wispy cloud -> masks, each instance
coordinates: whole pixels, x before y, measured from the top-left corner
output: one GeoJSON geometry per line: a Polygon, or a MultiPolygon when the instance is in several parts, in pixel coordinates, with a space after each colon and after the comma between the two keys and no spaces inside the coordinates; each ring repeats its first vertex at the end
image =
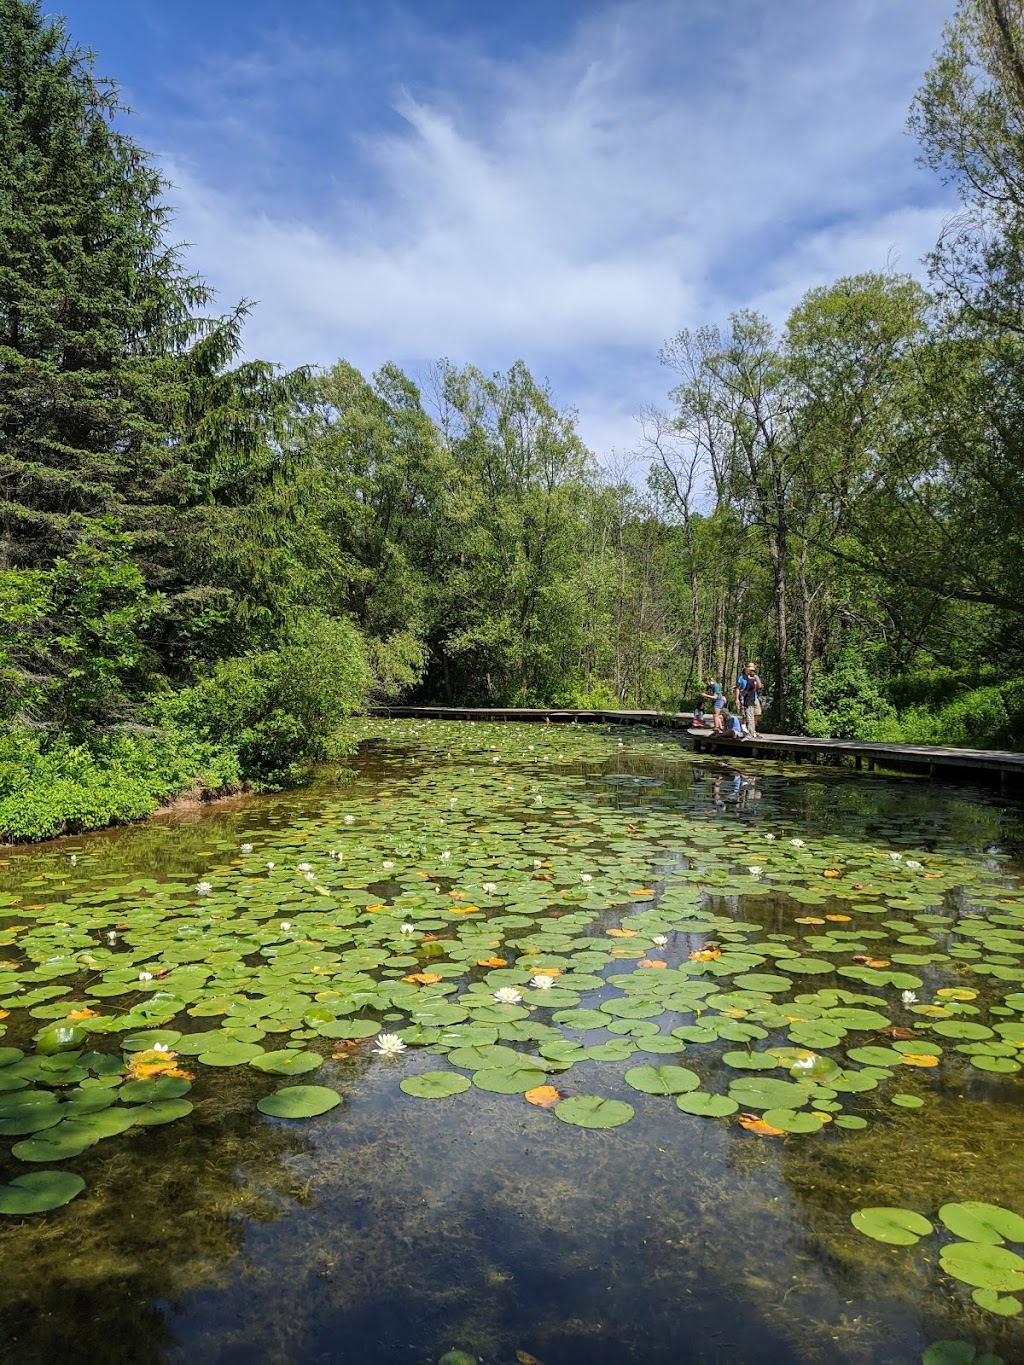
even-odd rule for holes
{"type": "MultiPolygon", "coordinates": [[[[220,141],[164,146],[181,235],[194,244],[193,260],[229,300],[245,295],[260,301],[247,335],[249,350],[288,363],[329,363],[340,355],[369,370],[390,357],[413,368],[439,355],[501,368],[520,356],[580,410],[583,433],[599,450],[628,441],[632,414],[665,390],[655,357],[661,341],[683,327],[722,319],[735,307],[758,306],[780,323],[805,289],[843,274],[895,265],[910,271],[932,243],[948,203],[940,186],[915,169],[903,119],[950,5],[900,6],[869,0],[828,7],[805,0],[784,6],[636,2],[587,10],[568,43],[525,66],[474,51],[467,35],[429,38],[444,81],[433,88],[421,65],[377,92],[348,135],[335,129],[305,161],[305,191],[281,168],[288,196],[273,194],[272,163],[288,156],[289,133],[275,127],[266,105],[275,61],[272,44],[238,54],[219,86],[208,73],[194,107],[208,121],[220,117],[220,141]],[[261,143],[251,145],[260,193],[247,192],[239,159],[254,113],[261,143]],[[218,172],[216,147],[230,150],[233,168],[218,172]]],[[[293,36],[278,55],[293,82],[304,69],[319,91],[342,58],[303,48],[293,36]]],[[[407,15],[406,51],[416,51],[416,20],[407,15]]]]}

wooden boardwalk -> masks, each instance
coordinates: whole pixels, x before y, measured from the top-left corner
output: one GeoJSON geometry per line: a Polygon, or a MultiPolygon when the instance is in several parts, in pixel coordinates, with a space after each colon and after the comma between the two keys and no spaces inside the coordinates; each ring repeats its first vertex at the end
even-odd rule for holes
{"type": "Polygon", "coordinates": [[[1024,754],[998,750],[959,749],[937,746],[874,743],[760,733],[755,740],[736,741],[712,736],[711,730],[692,728],[692,713],[667,713],[650,710],[630,711],[492,707],[462,707],[381,705],[370,708],[372,714],[392,717],[505,722],[640,724],[686,730],[696,752],[743,759],[776,758],[797,762],[814,761],[819,757],[852,760],[855,768],[873,771],[876,766],[924,772],[931,778],[996,781],[1006,793],[1024,796],[1024,754]]]}

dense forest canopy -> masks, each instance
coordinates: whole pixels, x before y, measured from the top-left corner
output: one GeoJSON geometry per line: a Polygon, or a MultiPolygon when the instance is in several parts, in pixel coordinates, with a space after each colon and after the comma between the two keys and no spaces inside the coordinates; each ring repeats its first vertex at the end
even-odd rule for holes
{"type": "Polygon", "coordinates": [[[337,719],[374,696],[433,701],[688,708],[708,674],[730,683],[744,658],[758,659],[771,697],[768,727],[822,734],[1024,747],[1024,272],[1024,6],[1020,0],[962,0],[909,113],[924,163],[955,185],[963,205],[928,259],[928,288],[905,274],[866,272],[811,289],[780,329],[750,311],[681,331],[663,345],[667,399],[639,416],[638,437],[650,469],[644,485],[612,475],[578,438],[574,417],[522,361],[495,375],[443,359],[418,381],[390,364],[368,378],[346,363],[285,373],[272,362],[240,360],[245,301],[216,316],[205,282],[186,273],[172,241],[170,187],[131,136],[116,90],[36,0],[0,0],[0,722],[0,828],[33,834],[143,811],[156,797],[184,786],[296,781],[308,760],[327,756],[337,719]],[[42,779],[64,793],[46,804],[42,779]]]}

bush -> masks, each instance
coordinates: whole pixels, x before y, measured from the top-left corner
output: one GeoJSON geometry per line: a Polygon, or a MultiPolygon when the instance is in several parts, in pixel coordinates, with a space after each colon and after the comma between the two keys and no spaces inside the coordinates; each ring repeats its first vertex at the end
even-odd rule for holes
{"type": "Polygon", "coordinates": [[[46,750],[37,733],[16,727],[0,737],[0,838],[7,840],[37,840],[146,818],[164,801],[181,792],[206,789],[219,790],[240,783],[236,756],[177,733],[108,736],[87,745],[61,741],[46,750]]]}
{"type": "Polygon", "coordinates": [[[890,738],[889,732],[897,722],[895,709],[882,696],[858,655],[852,651],[845,651],[814,681],[807,733],[814,736],[852,740],[883,741],[890,738]]]}
{"type": "Polygon", "coordinates": [[[294,630],[291,642],[278,649],[242,658],[221,660],[205,680],[153,705],[159,721],[183,730],[204,742],[236,752],[243,779],[259,788],[291,786],[303,778],[311,761],[334,756],[330,742],[343,718],[365,707],[373,681],[362,638],[350,622],[316,617],[294,630]]]}

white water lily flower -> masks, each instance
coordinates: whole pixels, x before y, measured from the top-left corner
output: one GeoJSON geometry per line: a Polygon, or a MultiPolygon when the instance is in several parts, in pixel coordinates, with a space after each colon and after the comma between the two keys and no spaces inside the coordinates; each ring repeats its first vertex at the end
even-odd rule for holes
{"type": "Polygon", "coordinates": [[[908,869],[915,870],[919,870],[923,865],[918,861],[909,859],[905,861],[905,865],[908,869]]]}
{"type": "Polygon", "coordinates": [[[457,803],[457,798],[452,796],[449,800],[449,804],[450,808],[454,808],[457,803]]]}
{"type": "Polygon", "coordinates": [[[758,877],[762,875],[764,869],[759,865],[748,865],[748,871],[751,876],[758,877]]]}
{"type": "Polygon", "coordinates": [[[440,855],[440,859],[443,861],[449,861],[451,857],[451,852],[448,850],[444,850],[440,855]]]}
{"type": "Polygon", "coordinates": [[[534,804],[539,805],[543,805],[543,799],[539,794],[533,797],[534,804]]]}
{"type": "Polygon", "coordinates": [[[522,996],[520,992],[512,987],[502,987],[495,991],[493,997],[498,1004],[519,1004],[522,1000],[522,996]]]}
{"type": "Polygon", "coordinates": [[[106,940],[108,944],[114,944],[117,940],[117,934],[113,931],[109,931],[106,935],[106,940]]]}
{"type": "Polygon", "coordinates": [[[305,879],[310,882],[315,881],[315,873],[311,871],[304,873],[305,879]]]}
{"type": "Polygon", "coordinates": [[[652,944],[660,948],[667,946],[668,940],[667,936],[660,934],[652,936],[652,944]]]}
{"type": "Polygon", "coordinates": [[[73,866],[77,864],[77,855],[73,853],[69,855],[69,863],[73,866]]]}
{"type": "Polygon", "coordinates": [[[795,1060],[791,1069],[810,1070],[815,1064],[815,1059],[812,1055],[795,1060]]]}
{"type": "Polygon", "coordinates": [[[160,1053],[168,1053],[170,1050],[169,1044],[158,1042],[153,1045],[152,1051],[160,1053]]]}
{"type": "Polygon", "coordinates": [[[492,895],[496,893],[497,887],[496,883],[490,882],[486,882],[482,883],[482,891],[487,895],[492,895]]]}
{"type": "Polygon", "coordinates": [[[302,862],[297,865],[297,870],[304,873],[310,871],[312,866],[309,862],[302,862]]]}
{"type": "Polygon", "coordinates": [[[147,982],[153,980],[153,974],[147,971],[139,972],[138,980],[143,982],[147,982]]]}
{"type": "Polygon", "coordinates": [[[500,756],[496,756],[492,758],[492,764],[498,764],[500,761],[500,756]]]}
{"type": "Polygon", "coordinates": [[[797,838],[790,839],[790,844],[795,847],[800,848],[805,846],[805,842],[801,839],[797,838]]]}
{"type": "Polygon", "coordinates": [[[380,1055],[390,1057],[395,1057],[406,1050],[406,1043],[396,1033],[383,1032],[377,1035],[375,1046],[371,1050],[380,1055]]]}
{"type": "Polygon", "coordinates": [[[534,859],[532,864],[535,869],[540,869],[543,865],[542,860],[538,859],[534,859]]]}
{"type": "Polygon", "coordinates": [[[349,825],[353,824],[355,820],[354,816],[350,814],[344,815],[344,824],[349,825]]]}
{"type": "Polygon", "coordinates": [[[286,932],[291,929],[291,922],[287,921],[282,921],[279,925],[279,930],[286,932]]]}
{"type": "Polygon", "coordinates": [[[542,990],[550,989],[555,983],[555,978],[545,974],[536,974],[530,981],[531,987],[542,990]]]}
{"type": "Polygon", "coordinates": [[[903,856],[901,852],[889,852],[888,857],[894,861],[901,861],[903,856]]]}
{"type": "Polygon", "coordinates": [[[586,873],[581,873],[580,878],[581,882],[588,883],[592,881],[592,874],[586,873]]]}
{"type": "Polygon", "coordinates": [[[275,863],[272,861],[268,861],[266,865],[268,870],[273,870],[275,867],[275,863]]]}
{"type": "Polygon", "coordinates": [[[904,1006],[910,1006],[917,1002],[918,998],[916,992],[912,990],[904,990],[901,995],[901,999],[904,1006]]]}
{"type": "Polygon", "coordinates": [[[412,924],[407,922],[400,925],[400,933],[407,936],[413,934],[415,931],[415,926],[412,924]]]}
{"type": "Polygon", "coordinates": [[[382,864],[383,870],[389,870],[393,869],[395,865],[394,861],[389,860],[385,860],[382,864]]]}
{"type": "Polygon", "coordinates": [[[764,834],[764,839],[767,841],[774,841],[776,837],[774,833],[769,832],[764,834]]]}
{"type": "Polygon", "coordinates": [[[202,896],[208,895],[212,893],[213,887],[212,883],[208,881],[199,881],[195,887],[195,894],[202,896]]]}
{"type": "Polygon", "coordinates": [[[253,851],[253,845],[249,843],[244,843],[240,845],[240,852],[244,855],[251,854],[253,851]]]}

